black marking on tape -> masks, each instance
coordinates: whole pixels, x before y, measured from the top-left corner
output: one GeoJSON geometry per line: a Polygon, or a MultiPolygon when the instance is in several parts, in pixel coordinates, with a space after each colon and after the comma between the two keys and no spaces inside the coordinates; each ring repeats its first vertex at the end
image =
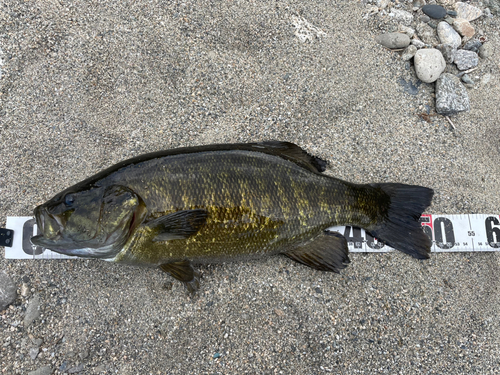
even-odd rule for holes
{"type": "Polygon", "coordinates": [[[0,246],[11,247],[12,247],[14,231],[10,229],[4,228],[0,228],[0,246]]]}

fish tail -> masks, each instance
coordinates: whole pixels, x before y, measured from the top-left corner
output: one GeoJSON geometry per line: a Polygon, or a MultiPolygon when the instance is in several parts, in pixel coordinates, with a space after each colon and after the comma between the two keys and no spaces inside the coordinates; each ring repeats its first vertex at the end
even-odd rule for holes
{"type": "Polygon", "coordinates": [[[379,188],[389,196],[389,200],[388,207],[385,208],[384,218],[369,231],[372,236],[382,241],[386,244],[396,249],[408,254],[417,259],[428,259],[432,242],[423,231],[419,222],[419,218],[423,212],[431,203],[434,192],[432,189],[419,186],[394,183],[381,183],[379,184],[371,184],[374,188],[379,188]]]}

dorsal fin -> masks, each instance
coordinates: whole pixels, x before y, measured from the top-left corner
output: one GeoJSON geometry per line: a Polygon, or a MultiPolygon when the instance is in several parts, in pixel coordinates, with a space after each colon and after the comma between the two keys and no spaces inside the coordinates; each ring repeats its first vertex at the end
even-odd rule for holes
{"type": "Polygon", "coordinates": [[[327,162],[309,154],[304,150],[298,146],[290,142],[272,141],[263,141],[265,142],[249,143],[221,144],[217,144],[177,148],[154,152],[137,156],[133,158],[122,161],[112,166],[61,192],[51,199],[56,199],[74,190],[78,190],[88,185],[95,186],[96,182],[104,178],[122,168],[156,158],[169,156],[212,151],[224,151],[239,150],[260,152],[280,157],[294,163],[299,166],[316,173],[320,173],[326,170],[327,162]]]}
{"type": "Polygon", "coordinates": [[[311,155],[300,147],[290,142],[272,141],[265,141],[258,143],[250,143],[253,150],[277,156],[281,157],[294,163],[302,167],[318,173],[326,171],[327,161],[311,155]]]}

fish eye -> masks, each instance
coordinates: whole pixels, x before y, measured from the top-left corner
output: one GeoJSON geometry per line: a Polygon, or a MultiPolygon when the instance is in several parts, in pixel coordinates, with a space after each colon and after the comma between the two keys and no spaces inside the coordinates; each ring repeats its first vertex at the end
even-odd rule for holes
{"type": "Polygon", "coordinates": [[[64,199],[64,202],[66,206],[70,206],[74,203],[75,199],[74,195],[72,194],[67,194],[64,199]]]}

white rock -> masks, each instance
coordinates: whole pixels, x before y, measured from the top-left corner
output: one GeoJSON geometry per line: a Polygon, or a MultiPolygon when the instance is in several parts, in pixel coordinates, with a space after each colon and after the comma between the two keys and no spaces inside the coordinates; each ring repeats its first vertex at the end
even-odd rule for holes
{"type": "Polygon", "coordinates": [[[429,83],[435,82],[439,77],[446,67],[446,63],[443,56],[439,50],[432,48],[430,49],[421,49],[417,51],[414,57],[414,61],[416,74],[419,79],[424,82],[429,83]]]}
{"type": "Polygon", "coordinates": [[[407,36],[411,38],[414,36],[415,32],[415,31],[413,28],[405,26],[400,24],[399,26],[398,24],[398,32],[405,33],[403,34],[409,35],[407,36]]]}
{"type": "Polygon", "coordinates": [[[418,39],[412,39],[411,42],[411,44],[415,46],[418,49],[424,48],[426,45],[425,43],[418,39]]]}
{"type": "Polygon", "coordinates": [[[438,24],[437,29],[438,36],[442,44],[451,44],[454,48],[458,48],[462,41],[461,36],[455,31],[451,25],[444,21],[443,21],[438,24]]]}
{"type": "Polygon", "coordinates": [[[467,20],[468,21],[472,21],[478,18],[483,14],[482,10],[469,4],[461,2],[457,2],[455,5],[455,8],[457,12],[459,18],[462,18],[467,20]]]}
{"type": "Polygon", "coordinates": [[[413,58],[417,51],[417,47],[413,45],[409,45],[402,53],[402,55],[401,55],[403,60],[406,61],[411,60],[409,59],[413,58]]]}
{"type": "Polygon", "coordinates": [[[413,15],[410,13],[406,11],[397,9],[392,9],[388,16],[393,17],[394,20],[406,26],[410,26],[413,20],[413,15]]]}

